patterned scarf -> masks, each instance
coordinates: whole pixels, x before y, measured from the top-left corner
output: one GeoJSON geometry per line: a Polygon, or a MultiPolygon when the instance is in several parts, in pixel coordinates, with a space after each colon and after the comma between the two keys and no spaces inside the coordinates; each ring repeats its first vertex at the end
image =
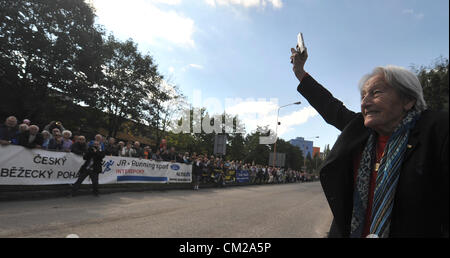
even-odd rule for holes
{"type": "MultiPolygon", "coordinates": [[[[391,214],[394,202],[395,191],[400,174],[400,169],[409,138],[410,131],[414,126],[421,112],[417,111],[410,111],[395,130],[393,134],[390,136],[385,148],[383,156],[381,160],[377,175],[371,216],[372,220],[369,234],[373,234],[384,238],[389,236],[391,214]]],[[[368,203],[369,189],[371,174],[374,168],[376,157],[376,146],[377,136],[375,132],[371,131],[368,141],[362,154],[353,196],[353,207],[350,237],[362,237],[365,221],[365,216],[368,203]]]]}

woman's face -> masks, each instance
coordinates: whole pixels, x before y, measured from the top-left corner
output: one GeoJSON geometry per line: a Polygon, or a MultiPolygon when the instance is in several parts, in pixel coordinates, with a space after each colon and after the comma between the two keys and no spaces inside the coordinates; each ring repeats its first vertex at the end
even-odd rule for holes
{"type": "Polygon", "coordinates": [[[370,78],[363,87],[361,93],[361,109],[364,119],[364,125],[369,128],[374,129],[379,134],[388,136],[393,132],[396,126],[400,124],[407,112],[409,110],[414,106],[415,100],[408,100],[400,96],[395,89],[386,82],[383,74],[379,74],[370,78]]]}

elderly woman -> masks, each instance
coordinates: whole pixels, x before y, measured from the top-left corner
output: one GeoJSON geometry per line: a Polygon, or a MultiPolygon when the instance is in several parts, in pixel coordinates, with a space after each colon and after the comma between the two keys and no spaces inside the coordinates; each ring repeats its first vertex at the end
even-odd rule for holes
{"type": "Polygon", "coordinates": [[[69,152],[71,151],[71,147],[73,143],[71,139],[72,135],[72,132],[68,130],[64,130],[62,133],[63,139],[62,138],[63,143],[62,148],[63,151],[69,152]]]}
{"type": "Polygon", "coordinates": [[[320,178],[323,189],[334,217],[329,236],[339,237],[448,237],[449,212],[448,127],[448,113],[427,110],[419,80],[414,74],[403,68],[394,66],[378,67],[361,79],[359,87],[361,94],[361,112],[356,113],[348,109],[303,69],[308,55],[306,51],[300,53],[291,48],[294,74],[300,82],[297,91],[302,94],[327,122],[339,129],[341,133],[321,169],[320,178]]]}

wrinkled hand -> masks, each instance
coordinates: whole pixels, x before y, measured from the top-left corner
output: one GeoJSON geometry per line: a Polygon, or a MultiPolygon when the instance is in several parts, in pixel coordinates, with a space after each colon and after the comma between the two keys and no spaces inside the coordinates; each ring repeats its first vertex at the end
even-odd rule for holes
{"type": "Polygon", "coordinates": [[[305,50],[301,53],[293,48],[291,48],[291,52],[292,54],[290,58],[293,65],[293,69],[295,76],[299,79],[297,80],[301,81],[306,73],[304,70],[304,66],[308,57],[307,49],[305,47],[305,50]]]}

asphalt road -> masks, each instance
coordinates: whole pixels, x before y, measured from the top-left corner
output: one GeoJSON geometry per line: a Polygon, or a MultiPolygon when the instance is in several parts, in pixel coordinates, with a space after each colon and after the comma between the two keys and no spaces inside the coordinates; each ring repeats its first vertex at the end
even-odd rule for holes
{"type": "Polygon", "coordinates": [[[264,185],[202,189],[198,191],[188,190],[180,190],[106,194],[96,198],[92,196],[83,196],[72,198],[60,198],[32,201],[0,202],[0,237],[14,238],[19,237],[50,237],[63,238],[71,234],[84,238],[106,238],[127,237],[150,238],[255,238],[318,238],[325,237],[331,223],[332,216],[319,182],[275,185],[264,185]]]}

